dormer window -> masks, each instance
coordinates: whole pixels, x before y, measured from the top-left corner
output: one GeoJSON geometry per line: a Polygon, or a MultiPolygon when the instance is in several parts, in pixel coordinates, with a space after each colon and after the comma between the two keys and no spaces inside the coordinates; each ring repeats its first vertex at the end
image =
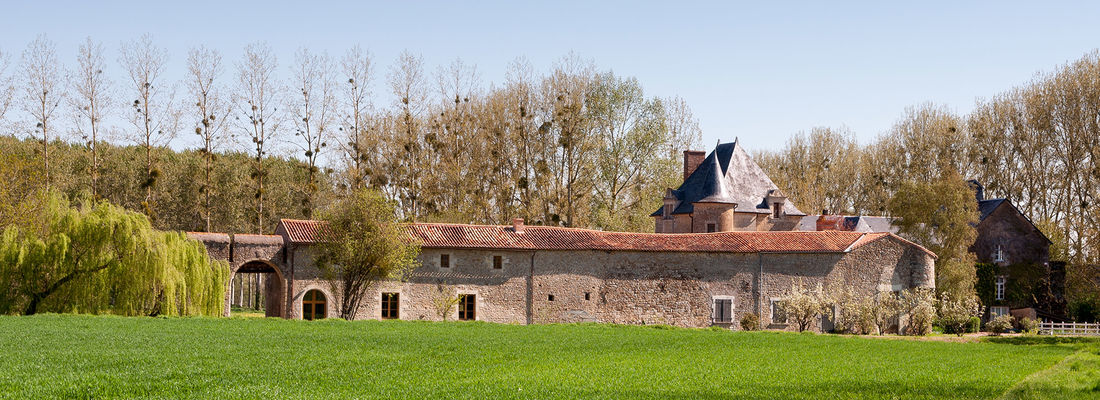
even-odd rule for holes
{"type": "Polygon", "coordinates": [[[663,216],[666,219],[671,219],[672,217],[673,205],[667,203],[664,205],[663,216]]]}
{"type": "Polygon", "coordinates": [[[772,206],[772,217],[775,218],[779,218],[781,217],[782,205],[781,203],[773,203],[772,206]]]}
{"type": "Polygon", "coordinates": [[[1003,247],[999,244],[995,246],[995,250],[993,253],[993,257],[992,257],[994,262],[1005,262],[1003,247]]]}

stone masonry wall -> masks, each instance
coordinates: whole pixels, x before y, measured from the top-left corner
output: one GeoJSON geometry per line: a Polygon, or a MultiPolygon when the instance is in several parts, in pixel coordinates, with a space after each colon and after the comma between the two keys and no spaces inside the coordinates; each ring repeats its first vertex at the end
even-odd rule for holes
{"type": "MultiPolygon", "coordinates": [[[[443,249],[422,249],[421,264],[404,282],[387,280],[369,292],[356,318],[381,318],[381,293],[400,293],[399,317],[405,320],[441,320],[432,301],[442,295],[475,294],[477,320],[503,323],[598,322],[629,324],[663,324],[697,327],[711,326],[714,298],[733,298],[733,327],[744,313],[758,313],[763,325],[775,329],[795,329],[790,325],[771,324],[770,300],[785,296],[795,283],[820,286],[830,293],[848,289],[867,294],[882,291],[895,291],[914,286],[931,287],[934,283],[932,257],[914,247],[891,237],[867,244],[847,253],[727,253],[603,251],[535,251],[443,249]],[[450,268],[439,266],[442,253],[450,257],[450,268]],[[493,255],[502,257],[502,269],[493,269],[493,255]]],[[[319,277],[306,248],[295,251],[290,318],[301,318],[301,299],[307,289],[320,289],[329,300],[329,317],[336,317],[336,293],[319,277]]],[[[457,320],[457,306],[451,309],[446,319],[457,320]]]]}

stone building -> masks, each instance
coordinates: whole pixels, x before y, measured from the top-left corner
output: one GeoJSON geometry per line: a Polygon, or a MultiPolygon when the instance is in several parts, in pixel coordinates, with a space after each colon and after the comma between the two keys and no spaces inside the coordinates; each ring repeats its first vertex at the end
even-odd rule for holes
{"type": "Polygon", "coordinates": [[[696,151],[684,151],[684,182],[678,189],[666,189],[662,208],[651,214],[655,221],[655,233],[687,233],[745,231],[794,231],[805,214],[798,209],[751,158],[737,140],[734,143],[719,144],[709,155],[696,151]]]}
{"type": "Polygon", "coordinates": [[[1050,261],[1050,250],[1051,240],[1021,211],[1005,198],[988,199],[984,198],[984,187],[975,179],[968,182],[974,191],[978,207],[980,221],[976,227],[977,237],[974,243],[969,249],[976,257],[979,263],[979,293],[987,306],[987,317],[1012,313],[1016,315],[1049,320],[1063,320],[1066,314],[1065,285],[1065,262],[1050,261]],[[992,273],[983,273],[982,267],[990,268],[992,273]]]}
{"type": "MultiPolygon", "coordinates": [[[[630,324],[665,324],[694,327],[717,325],[737,327],[740,317],[749,313],[758,315],[763,326],[773,329],[793,329],[777,306],[797,286],[823,290],[827,295],[846,293],[869,295],[918,287],[934,288],[934,253],[890,233],[843,231],[798,231],[805,216],[735,142],[720,145],[708,155],[692,151],[684,152],[684,183],[677,189],[667,189],[663,208],[654,213],[656,233],[634,233],[526,225],[519,218],[509,226],[413,223],[405,225],[410,239],[422,244],[418,267],[401,280],[386,280],[369,290],[356,318],[425,320],[458,319],[520,324],[585,321],[630,324]],[[449,300],[458,302],[452,307],[443,307],[449,300]]],[[[192,234],[205,243],[213,257],[229,260],[234,272],[266,273],[267,316],[311,319],[337,316],[338,293],[313,264],[313,249],[321,224],[315,221],[283,219],[273,235],[192,234]]],[[[814,329],[831,330],[831,314],[814,323],[814,329]]]]}
{"type": "MultiPolygon", "coordinates": [[[[403,281],[384,281],[369,292],[356,318],[421,320],[464,319],[505,323],[532,323],[589,321],[628,324],[664,324],[695,327],[716,325],[737,327],[739,318],[747,312],[759,315],[764,326],[774,329],[792,329],[774,307],[798,283],[831,293],[850,290],[864,294],[934,286],[934,255],[917,245],[887,233],[823,232],[735,232],[671,234],[608,232],[560,227],[526,226],[519,219],[509,226],[414,223],[406,226],[410,236],[421,243],[420,265],[403,281]],[[459,298],[459,303],[441,315],[440,299],[459,298]]],[[[269,272],[268,315],[289,318],[335,317],[337,295],[312,263],[312,248],[320,225],[317,221],[281,220],[275,236],[198,234],[215,256],[229,260],[235,271],[269,272]]],[[[830,329],[827,318],[815,324],[815,329],[830,329]]]]}

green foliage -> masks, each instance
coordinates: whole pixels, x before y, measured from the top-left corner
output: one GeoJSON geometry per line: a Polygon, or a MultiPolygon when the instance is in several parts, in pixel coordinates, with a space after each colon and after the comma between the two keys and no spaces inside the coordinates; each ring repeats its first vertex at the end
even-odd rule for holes
{"type": "Polygon", "coordinates": [[[386,279],[403,279],[405,274],[415,267],[420,244],[413,243],[398,222],[394,205],[384,199],[380,193],[371,189],[362,189],[334,203],[332,207],[321,212],[320,220],[326,224],[322,230],[320,242],[314,246],[316,264],[323,277],[331,282],[333,293],[340,293],[340,317],[350,320],[354,317],[367,290],[379,281],[386,279]]]}
{"type": "Polygon", "coordinates": [[[905,181],[889,202],[889,209],[901,234],[934,252],[938,257],[936,264],[936,289],[958,297],[972,295],[975,283],[973,255],[968,251],[976,238],[975,226],[979,218],[973,192],[957,172],[949,171],[932,182],[905,181]]]}
{"type": "Polygon", "coordinates": [[[975,265],[976,271],[975,292],[979,299],[985,304],[994,305],[995,285],[995,277],[998,273],[998,269],[997,265],[988,263],[978,263],[975,265]]]}
{"type": "Polygon", "coordinates": [[[975,333],[980,332],[981,322],[981,317],[973,316],[968,319],[967,324],[965,330],[966,333],[975,333]]]}
{"type": "Polygon", "coordinates": [[[986,324],[986,329],[994,335],[999,335],[1007,331],[1012,328],[1012,323],[1013,317],[1009,315],[1000,315],[993,318],[988,322],[986,324]]]}
{"type": "MultiPolygon", "coordinates": [[[[179,151],[159,147],[151,149],[161,168],[156,185],[152,186],[154,201],[150,204],[154,228],[163,230],[206,231],[205,214],[210,213],[212,232],[256,232],[254,189],[249,174],[250,157],[243,153],[232,152],[220,153],[214,158],[211,179],[211,207],[207,211],[202,200],[205,156],[201,151],[189,150],[179,151]]],[[[126,209],[146,213],[145,191],[142,185],[145,176],[144,149],[134,146],[123,146],[101,143],[98,149],[100,165],[98,183],[100,198],[126,209]]],[[[307,188],[302,184],[307,172],[302,162],[291,159],[272,157],[265,162],[266,170],[264,204],[265,225],[263,234],[272,232],[279,218],[305,218],[300,201],[307,188]]],[[[25,194],[33,191],[19,188],[28,187],[32,189],[41,187],[41,162],[35,152],[42,149],[37,141],[16,139],[9,136],[0,136],[0,176],[8,186],[0,186],[0,199],[8,199],[4,195],[8,190],[25,194]]],[[[84,146],[68,144],[58,141],[50,144],[51,188],[70,198],[78,198],[91,189],[91,179],[89,174],[90,156],[84,146]]],[[[331,203],[334,191],[329,174],[322,172],[316,178],[323,183],[312,199],[311,206],[323,207],[331,203]]],[[[6,207],[30,208],[43,202],[27,202],[0,202],[0,219],[6,207]]]]}
{"type": "Polygon", "coordinates": [[[748,331],[755,331],[760,329],[760,319],[758,315],[754,313],[745,313],[740,320],[740,324],[741,330],[748,331]]]}
{"type": "Polygon", "coordinates": [[[6,227],[0,240],[0,287],[7,289],[0,293],[0,313],[34,314],[40,312],[109,313],[125,315],[221,315],[229,269],[227,263],[210,261],[203,245],[177,232],[154,231],[145,215],[123,210],[108,203],[87,201],[74,208],[57,193],[48,196],[48,204],[36,224],[42,227],[38,232],[13,226],[6,227]]]}
{"type": "Polygon", "coordinates": [[[1019,320],[1019,325],[1022,332],[1029,334],[1036,334],[1038,331],[1040,322],[1036,319],[1028,317],[1026,317],[1019,320]]]}
{"type": "Polygon", "coordinates": [[[31,317],[0,317],[0,398],[169,398],[192,399],[277,398],[453,398],[457,399],[560,398],[600,398],[681,399],[693,398],[872,399],[993,399],[1021,380],[1072,355],[1074,348],[1063,345],[1017,346],[982,342],[966,343],[870,339],[824,335],[805,335],[771,332],[717,332],[695,329],[655,329],[647,327],[594,324],[524,326],[482,323],[395,321],[290,321],[278,319],[140,318],[43,315],[31,317]]]}

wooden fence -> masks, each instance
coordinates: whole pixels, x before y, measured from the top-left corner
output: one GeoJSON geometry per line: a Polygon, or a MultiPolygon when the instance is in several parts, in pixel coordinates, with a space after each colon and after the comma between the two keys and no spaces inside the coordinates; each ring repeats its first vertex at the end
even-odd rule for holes
{"type": "Polygon", "coordinates": [[[1100,323],[1077,323],[1071,322],[1067,323],[1055,322],[1042,322],[1039,326],[1039,333],[1047,335],[1077,335],[1100,336],[1100,323]]]}

